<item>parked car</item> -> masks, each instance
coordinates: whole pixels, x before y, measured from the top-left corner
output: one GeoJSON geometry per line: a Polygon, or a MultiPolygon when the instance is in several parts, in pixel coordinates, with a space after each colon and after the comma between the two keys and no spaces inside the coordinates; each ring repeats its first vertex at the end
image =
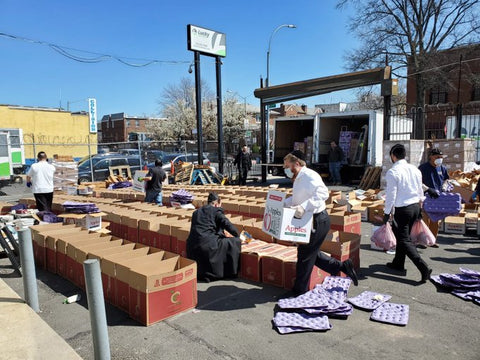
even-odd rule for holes
{"type": "Polygon", "coordinates": [[[111,155],[96,155],[78,164],[78,182],[79,184],[92,181],[91,164],[93,165],[93,181],[103,181],[107,179],[110,174],[109,167],[122,166],[130,166],[132,176],[136,170],[140,170],[140,158],[137,156],[128,156],[117,154],[111,155]]]}
{"type": "Polygon", "coordinates": [[[121,154],[131,156],[140,156],[140,151],[137,149],[122,149],[118,152],[121,154]]]}
{"type": "Polygon", "coordinates": [[[159,150],[147,150],[145,154],[145,162],[150,163],[151,163],[156,161],[154,160],[161,159],[166,155],[168,154],[163,151],[159,150]]]}

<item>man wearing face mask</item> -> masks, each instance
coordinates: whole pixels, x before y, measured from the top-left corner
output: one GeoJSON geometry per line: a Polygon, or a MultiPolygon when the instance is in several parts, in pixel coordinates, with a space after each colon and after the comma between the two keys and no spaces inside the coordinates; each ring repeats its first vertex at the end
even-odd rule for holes
{"type": "Polygon", "coordinates": [[[356,286],[358,285],[358,279],[352,262],[350,259],[343,262],[328,256],[321,252],[320,248],[327,235],[330,228],[330,221],[325,202],[329,196],[329,192],[322,179],[318,173],[306,167],[304,154],[300,151],[296,150],[284,157],[284,164],[285,174],[293,180],[293,191],[292,196],[285,201],[285,206],[290,207],[295,209],[295,217],[299,218],[303,217],[306,211],[313,213],[313,226],[309,244],[298,245],[297,258],[296,278],[293,290],[295,295],[300,295],[308,291],[310,276],[314,265],[331,274],[336,275],[341,271],[351,278],[356,286]]]}
{"type": "Polygon", "coordinates": [[[390,219],[393,213],[392,229],[397,241],[395,257],[391,263],[387,263],[387,267],[405,274],[407,273],[404,267],[407,255],[417,267],[421,273],[421,279],[420,283],[425,283],[430,277],[432,271],[421,257],[411,239],[410,234],[414,222],[420,217],[421,209],[420,203],[425,199],[422,184],[422,174],[416,167],[410,164],[405,160],[406,154],[405,147],[400,144],[396,144],[390,151],[390,157],[393,164],[392,168],[387,171],[386,178],[386,199],[385,203],[383,223],[386,224],[390,219]]]}
{"type": "MultiPolygon", "coordinates": [[[[439,197],[439,193],[442,191],[442,187],[445,181],[449,179],[449,176],[446,168],[443,164],[443,154],[441,150],[437,148],[435,148],[430,151],[428,161],[418,167],[422,174],[422,182],[424,186],[424,191],[426,188],[426,194],[435,199],[439,197]]],[[[423,219],[435,237],[438,235],[439,226],[439,222],[431,220],[425,212],[423,212],[423,219]]],[[[435,243],[434,247],[439,247],[435,243]]]]}

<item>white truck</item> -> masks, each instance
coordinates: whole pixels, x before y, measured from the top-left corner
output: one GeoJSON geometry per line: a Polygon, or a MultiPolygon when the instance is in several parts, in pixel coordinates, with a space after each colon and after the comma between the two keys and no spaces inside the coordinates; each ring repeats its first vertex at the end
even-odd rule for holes
{"type": "MultiPolygon", "coordinates": [[[[275,118],[275,123],[273,159],[275,164],[282,164],[284,156],[293,150],[295,142],[303,142],[306,137],[313,137],[312,162],[321,168],[328,168],[328,160],[327,155],[332,140],[339,141],[340,131],[364,132],[364,138],[357,142],[366,148],[351,165],[362,168],[366,165],[381,166],[382,162],[383,124],[383,113],[376,110],[363,110],[322,112],[321,108],[317,107],[316,115],[309,115],[275,118]]],[[[272,167],[272,174],[280,174],[282,170],[278,167],[272,167]]]]}

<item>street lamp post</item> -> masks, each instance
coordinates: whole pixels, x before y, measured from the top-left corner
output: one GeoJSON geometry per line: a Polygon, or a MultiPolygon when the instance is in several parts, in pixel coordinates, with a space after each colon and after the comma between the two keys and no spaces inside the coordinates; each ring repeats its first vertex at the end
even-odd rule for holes
{"type": "MultiPolygon", "coordinates": [[[[272,33],[269,40],[267,54],[267,74],[265,84],[266,82],[266,87],[270,87],[270,60],[271,46],[272,40],[274,36],[280,29],[285,28],[295,29],[297,26],[293,24],[284,24],[277,27],[272,33]]],[[[267,160],[267,164],[270,159],[270,125],[269,127],[270,119],[269,112],[271,111],[267,107],[266,116],[266,140],[267,160]]]]}
{"type": "Polygon", "coordinates": [[[228,91],[226,92],[239,97],[244,100],[244,112],[246,118],[247,116],[247,98],[251,95],[245,96],[247,97],[242,96],[235,91],[230,90],[226,90],[228,91]]]}

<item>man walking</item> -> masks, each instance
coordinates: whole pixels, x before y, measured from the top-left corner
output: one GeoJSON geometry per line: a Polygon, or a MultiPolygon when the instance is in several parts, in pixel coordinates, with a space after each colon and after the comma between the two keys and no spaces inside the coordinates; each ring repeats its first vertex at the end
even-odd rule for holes
{"type": "Polygon", "coordinates": [[[384,213],[383,223],[386,224],[393,214],[393,231],[397,241],[396,252],[393,262],[387,264],[388,268],[404,273],[405,275],[406,271],[404,267],[407,255],[417,267],[421,274],[421,279],[420,283],[425,283],[430,277],[432,271],[425,262],[421,258],[415,246],[411,241],[410,234],[414,222],[420,217],[421,211],[420,203],[424,200],[424,196],[422,186],[422,174],[416,167],[410,164],[405,160],[406,155],[405,146],[398,144],[393,146],[390,151],[390,155],[393,165],[391,169],[387,171],[386,178],[387,185],[386,190],[386,199],[384,213]]]}
{"type": "Polygon", "coordinates": [[[329,167],[330,176],[332,181],[334,185],[341,185],[341,178],[340,173],[341,163],[344,159],[344,154],[342,149],[338,145],[336,141],[331,141],[330,145],[331,147],[328,153],[329,167]]]}
{"type": "MultiPolygon", "coordinates": [[[[442,191],[442,187],[445,181],[449,179],[448,171],[444,165],[442,165],[443,161],[443,154],[441,150],[437,148],[433,148],[429,154],[428,161],[418,167],[422,174],[422,182],[429,196],[435,199],[439,197],[439,193],[442,191]]],[[[437,237],[439,228],[439,221],[434,221],[423,211],[423,219],[435,237],[437,237]]],[[[435,243],[434,247],[439,247],[435,243]]]]}
{"type": "Polygon", "coordinates": [[[54,188],[53,179],[55,171],[55,167],[48,163],[46,152],[40,151],[37,156],[37,163],[32,164],[27,174],[27,186],[32,188],[33,193],[36,201],[36,206],[39,211],[51,211],[53,199],[53,194],[54,188]]]}
{"type": "Polygon", "coordinates": [[[297,150],[285,156],[284,161],[284,167],[286,175],[293,180],[293,192],[291,197],[286,199],[285,206],[289,206],[296,209],[295,216],[301,219],[306,211],[313,212],[313,227],[309,243],[304,245],[298,245],[297,258],[296,278],[293,290],[295,295],[303,294],[309,290],[309,282],[311,273],[314,265],[327,272],[332,275],[336,275],[341,271],[351,278],[356,286],[358,285],[358,279],[352,262],[350,259],[343,262],[328,256],[321,252],[320,248],[328,233],[330,228],[330,221],[325,202],[329,196],[329,192],[322,179],[318,173],[306,167],[304,154],[297,150]]]}
{"type": "Polygon", "coordinates": [[[155,162],[155,166],[149,170],[145,178],[143,180],[147,182],[146,189],[146,193],[145,202],[151,203],[155,203],[160,206],[163,206],[162,184],[166,178],[166,172],[162,169],[163,164],[162,160],[158,159],[155,162]]]}
{"type": "Polygon", "coordinates": [[[242,149],[237,155],[234,162],[234,165],[237,165],[239,176],[239,185],[246,185],[246,183],[248,172],[251,169],[252,163],[251,157],[248,151],[248,150],[247,146],[243,146],[242,149]]]}

